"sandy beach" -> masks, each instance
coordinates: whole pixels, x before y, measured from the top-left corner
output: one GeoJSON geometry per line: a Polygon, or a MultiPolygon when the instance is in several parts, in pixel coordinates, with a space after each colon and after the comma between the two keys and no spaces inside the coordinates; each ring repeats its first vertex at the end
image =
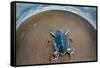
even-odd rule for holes
{"type": "Polygon", "coordinates": [[[37,14],[33,16],[32,16],[25,21],[24,22],[16,31],[16,64],[19,65],[37,64],[41,64],[56,63],[72,62],[89,61],[95,61],[96,59],[96,31],[90,23],[85,19],[80,16],[77,15],[70,12],[57,10],[53,10],[51,11],[47,11],[37,14]],[[65,31],[69,30],[70,32],[69,36],[72,40],[72,42],[70,42],[70,47],[75,48],[75,53],[70,56],[68,56],[68,54],[65,55],[56,60],[50,60],[51,56],[52,58],[53,48],[53,37],[49,34],[49,30],[50,31],[56,32],[58,29],[62,31],[65,31]]]}

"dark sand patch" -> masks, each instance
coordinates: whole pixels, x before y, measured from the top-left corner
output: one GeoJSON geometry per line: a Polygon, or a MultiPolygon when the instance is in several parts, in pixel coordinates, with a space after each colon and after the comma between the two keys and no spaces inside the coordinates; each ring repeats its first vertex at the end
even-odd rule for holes
{"type": "Polygon", "coordinates": [[[16,32],[16,63],[17,65],[40,64],[54,63],[69,62],[86,61],[95,61],[96,59],[96,31],[89,23],[89,22],[81,17],[69,12],[63,11],[58,11],[54,10],[56,11],[49,11],[43,12],[39,14],[33,16],[26,20],[19,28],[16,32]],[[54,32],[58,29],[63,30],[70,30],[71,34],[70,38],[71,37],[73,42],[70,42],[70,47],[71,47],[75,48],[75,52],[70,58],[66,53],[66,55],[61,57],[57,60],[50,60],[51,55],[52,57],[53,49],[53,39],[51,35],[50,35],[48,31],[51,30],[55,31],[54,32]]]}

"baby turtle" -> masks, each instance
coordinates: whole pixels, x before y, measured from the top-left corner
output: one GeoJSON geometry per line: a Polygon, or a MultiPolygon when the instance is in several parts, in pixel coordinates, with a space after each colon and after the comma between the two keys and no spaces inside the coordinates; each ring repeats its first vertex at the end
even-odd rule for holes
{"type": "Polygon", "coordinates": [[[58,59],[60,55],[62,56],[66,54],[66,53],[71,54],[73,54],[75,50],[74,48],[70,48],[69,45],[69,40],[68,35],[69,31],[65,32],[62,32],[58,30],[59,31],[54,32],[56,33],[50,32],[50,33],[54,38],[54,50],[53,57],[50,59],[58,59]]]}

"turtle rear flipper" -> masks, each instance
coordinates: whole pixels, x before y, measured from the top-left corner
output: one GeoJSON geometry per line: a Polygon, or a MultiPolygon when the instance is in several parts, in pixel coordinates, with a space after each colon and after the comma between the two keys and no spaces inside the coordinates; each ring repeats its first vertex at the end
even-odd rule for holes
{"type": "Polygon", "coordinates": [[[54,60],[59,58],[59,54],[58,51],[55,51],[53,54],[52,58],[50,59],[54,60]]]}
{"type": "Polygon", "coordinates": [[[67,51],[69,54],[73,54],[75,51],[75,49],[73,48],[68,48],[67,51]]]}

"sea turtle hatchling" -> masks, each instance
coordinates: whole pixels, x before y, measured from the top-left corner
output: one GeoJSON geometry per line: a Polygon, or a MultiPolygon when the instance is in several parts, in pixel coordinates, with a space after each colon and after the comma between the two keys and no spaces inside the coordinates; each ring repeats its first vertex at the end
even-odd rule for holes
{"type": "Polygon", "coordinates": [[[69,40],[68,35],[69,31],[65,32],[64,32],[57,30],[55,33],[51,32],[50,33],[54,38],[54,48],[53,57],[50,59],[58,59],[60,55],[62,56],[66,54],[66,53],[71,54],[73,54],[75,50],[74,48],[70,48],[69,45],[69,40]]]}

